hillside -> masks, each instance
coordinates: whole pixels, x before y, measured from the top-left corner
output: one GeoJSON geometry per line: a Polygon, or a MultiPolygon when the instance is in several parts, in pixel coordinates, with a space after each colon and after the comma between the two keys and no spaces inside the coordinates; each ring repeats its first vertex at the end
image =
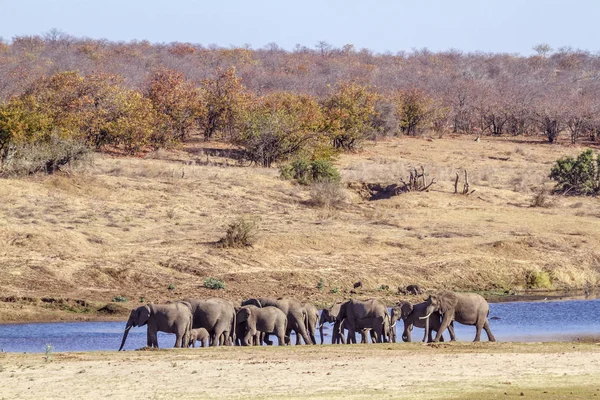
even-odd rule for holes
{"type": "Polygon", "coordinates": [[[382,297],[395,302],[397,287],[417,283],[428,289],[491,290],[523,290],[531,273],[546,271],[556,289],[582,289],[600,283],[600,210],[597,198],[555,197],[551,207],[530,207],[532,197],[545,181],[554,160],[567,154],[579,154],[583,146],[560,147],[522,138],[484,138],[478,143],[465,136],[458,138],[428,139],[402,138],[367,143],[359,153],[342,155],[336,162],[345,182],[362,181],[392,183],[408,176],[408,168],[422,166],[438,181],[429,192],[407,193],[384,200],[367,201],[348,189],[348,203],[339,209],[320,209],[309,205],[310,189],[281,180],[276,169],[235,166],[233,161],[214,156],[216,143],[193,142],[176,151],[160,151],[141,158],[115,158],[98,154],[91,165],[74,173],[0,180],[0,298],[0,319],[6,321],[83,318],[118,295],[130,299],[126,307],[142,301],[164,301],[186,297],[220,296],[236,300],[256,295],[273,296],[288,295],[321,303],[349,297],[353,282],[362,281],[357,297],[382,297]],[[259,218],[257,243],[248,249],[222,249],[214,245],[239,215],[259,218]],[[454,172],[467,167],[473,192],[471,196],[453,195],[454,172]],[[227,288],[218,292],[202,287],[208,276],[224,280],[227,288]],[[322,290],[316,289],[320,278],[325,283],[322,290]],[[390,290],[377,290],[387,284],[390,290]]]}

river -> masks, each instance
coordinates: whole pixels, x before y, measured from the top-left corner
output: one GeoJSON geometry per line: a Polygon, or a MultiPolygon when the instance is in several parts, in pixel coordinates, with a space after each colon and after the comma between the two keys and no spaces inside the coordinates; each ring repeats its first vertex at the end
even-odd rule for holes
{"type": "MultiPolygon", "coordinates": [[[[588,300],[490,303],[490,326],[498,341],[520,341],[527,342],[550,341],[568,341],[581,339],[585,337],[600,335],[600,299],[588,300]]],[[[125,325],[124,322],[89,322],[0,324],[0,349],[9,352],[45,352],[47,345],[52,346],[52,351],[85,351],[118,350],[125,325]]],[[[146,341],[146,327],[131,328],[124,350],[131,350],[145,346],[146,341]]],[[[454,324],[458,341],[472,341],[475,333],[475,327],[454,324]]],[[[164,348],[173,346],[175,339],[174,335],[159,333],[159,345],[164,348]]],[[[414,328],[412,335],[414,341],[423,337],[423,329],[414,328]]],[[[401,338],[403,323],[398,322],[398,341],[401,338]]],[[[328,326],[326,340],[330,340],[330,328],[328,326]]],[[[486,333],[482,332],[481,340],[487,340],[486,333]]],[[[448,339],[448,332],[443,335],[448,339]]]]}

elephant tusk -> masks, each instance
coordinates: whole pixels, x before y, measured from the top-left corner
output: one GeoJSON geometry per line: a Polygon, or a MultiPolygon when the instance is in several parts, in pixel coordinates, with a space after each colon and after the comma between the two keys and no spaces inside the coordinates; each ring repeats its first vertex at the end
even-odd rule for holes
{"type": "Polygon", "coordinates": [[[395,327],[397,323],[397,322],[398,321],[394,322],[394,323],[392,326],[391,324],[391,328],[395,327]]]}
{"type": "Polygon", "coordinates": [[[431,311],[429,314],[423,317],[421,317],[418,319],[423,320],[428,319],[432,313],[431,311]]]}

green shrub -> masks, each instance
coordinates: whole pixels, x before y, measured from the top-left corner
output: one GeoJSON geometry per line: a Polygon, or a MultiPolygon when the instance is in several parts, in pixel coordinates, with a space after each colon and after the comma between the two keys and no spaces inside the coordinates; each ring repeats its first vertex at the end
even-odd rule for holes
{"type": "Polygon", "coordinates": [[[539,271],[531,270],[526,273],[526,284],[527,288],[544,288],[548,289],[552,288],[551,278],[549,273],[544,271],[539,271]]]}
{"type": "Polygon", "coordinates": [[[168,291],[169,290],[171,291],[176,289],[176,286],[172,283],[170,283],[168,287],[168,291]]]}
{"type": "Polygon", "coordinates": [[[112,302],[128,302],[128,299],[125,297],[120,295],[116,295],[112,300],[112,302]]]}
{"type": "Polygon", "coordinates": [[[316,287],[317,287],[318,290],[323,291],[325,285],[324,282],[323,278],[320,278],[320,279],[316,287]]]}
{"type": "Polygon", "coordinates": [[[208,277],[210,278],[205,279],[204,284],[203,282],[204,287],[211,289],[219,290],[220,289],[225,289],[226,286],[224,281],[212,277],[208,277]]]}
{"type": "Polygon", "coordinates": [[[597,194],[600,190],[600,154],[594,161],[594,154],[592,150],[588,149],[582,153],[575,159],[568,156],[557,160],[551,170],[550,178],[557,181],[555,191],[563,194],[580,195],[592,195],[597,194]]]}
{"type": "Polygon", "coordinates": [[[316,182],[339,182],[341,178],[338,171],[329,160],[323,159],[318,159],[313,161],[309,161],[305,159],[299,159],[288,165],[285,165],[280,168],[280,174],[283,179],[294,180],[301,184],[306,185],[316,182]]]}
{"type": "Polygon", "coordinates": [[[335,294],[339,293],[339,288],[335,287],[332,287],[334,288],[330,289],[330,293],[335,294]]]}
{"type": "Polygon", "coordinates": [[[256,221],[242,217],[230,224],[227,229],[225,236],[217,242],[217,246],[228,248],[239,248],[252,246],[256,238],[257,226],[256,221]]]}

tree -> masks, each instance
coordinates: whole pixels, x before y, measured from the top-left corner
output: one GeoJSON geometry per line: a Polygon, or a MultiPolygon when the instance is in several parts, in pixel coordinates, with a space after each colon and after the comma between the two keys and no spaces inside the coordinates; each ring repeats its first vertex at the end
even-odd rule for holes
{"type": "Polygon", "coordinates": [[[261,166],[269,167],[275,162],[280,162],[304,152],[310,153],[312,148],[317,147],[320,137],[319,133],[322,123],[321,114],[318,103],[311,96],[293,94],[288,92],[276,92],[259,99],[254,105],[246,110],[244,121],[239,132],[235,138],[234,143],[241,145],[244,149],[245,158],[261,166]]]}
{"type": "Polygon", "coordinates": [[[193,128],[197,125],[197,121],[206,115],[206,106],[200,89],[195,87],[188,81],[186,81],[182,73],[166,69],[161,69],[154,72],[150,78],[146,92],[147,97],[150,99],[154,108],[162,119],[162,135],[156,135],[155,142],[160,142],[164,144],[175,141],[181,141],[185,139],[193,128]]]}
{"type": "Polygon", "coordinates": [[[419,130],[428,123],[433,121],[434,114],[436,109],[433,99],[427,95],[421,89],[411,89],[399,92],[396,96],[396,104],[400,130],[405,134],[413,136],[417,134],[419,130]]]}
{"type": "Polygon", "coordinates": [[[367,132],[375,129],[373,126],[373,121],[377,115],[376,106],[377,95],[366,86],[361,85],[355,82],[345,82],[338,84],[335,91],[323,101],[324,125],[325,131],[329,133],[334,148],[348,151],[355,149],[364,138],[367,132]]]}
{"type": "Polygon", "coordinates": [[[234,66],[224,71],[218,69],[216,78],[203,80],[202,83],[206,104],[206,111],[199,121],[200,128],[204,134],[205,140],[209,140],[217,131],[225,131],[232,134],[235,128],[236,123],[243,111],[250,101],[250,97],[237,74],[234,66]]]}

